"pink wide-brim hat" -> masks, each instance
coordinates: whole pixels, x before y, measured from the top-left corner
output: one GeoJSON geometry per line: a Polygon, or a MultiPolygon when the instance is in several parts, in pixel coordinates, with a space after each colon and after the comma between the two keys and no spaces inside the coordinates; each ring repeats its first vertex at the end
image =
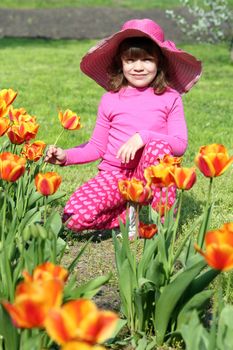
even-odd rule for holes
{"type": "Polygon", "coordinates": [[[202,66],[201,61],[197,60],[194,56],[180,49],[177,49],[173,41],[164,40],[164,33],[161,27],[155,22],[149,19],[134,19],[126,22],[120,31],[100,41],[96,46],[92,47],[82,59],[80,65],[81,70],[88,76],[95,80],[99,85],[108,90],[108,68],[111,64],[113,58],[116,54],[119,44],[125,39],[131,37],[147,37],[154,41],[161,49],[165,57],[167,58],[169,79],[170,85],[180,93],[184,93],[188,92],[200,77],[202,70],[202,66]]]}

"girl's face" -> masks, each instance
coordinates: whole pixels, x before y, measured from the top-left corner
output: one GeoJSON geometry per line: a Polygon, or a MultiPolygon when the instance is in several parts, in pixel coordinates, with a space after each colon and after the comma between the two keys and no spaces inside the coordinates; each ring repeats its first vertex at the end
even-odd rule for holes
{"type": "Polygon", "coordinates": [[[157,72],[157,61],[155,57],[148,54],[145,55],[141,57],[128,57],[128,58],[123,56],[121,57],[122,67],[123,74],[127,81],[129,86],[134,87],[141,88],[145,87],[150,86],[150,85],[156,76],[157,72]]]}

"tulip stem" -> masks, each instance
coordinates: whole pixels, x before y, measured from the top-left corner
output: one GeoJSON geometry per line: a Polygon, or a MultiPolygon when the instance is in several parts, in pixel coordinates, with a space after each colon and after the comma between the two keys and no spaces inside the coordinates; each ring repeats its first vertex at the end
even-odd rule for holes
{"type": "Polygon", "coordinates": [[[225,298],[227,304],[229,302],[229,298],[230,294],[231,286],[232,273],[229,273],[227,277],[227,284],[225,298]]]}
{"type": "Polygon", "coordinates": [[[198,244],[202,249],[204,242],[205,234],[208,228],[210,215],[210,210],[211,196],[213,184],[213,177],[211,177],[210,180],[208,192],[207,199],[204,212],[204,219],[201,225],[198,237],[198,244]]]}
{"type": "Polygon", "coordinates": [[[170,267],[172,267],[174,264],[173,258],[174,256],[174,249],[176,237],[177,235],[177,231],[180,219],[182,203],[183,195],[184,190],[182,189],[180,193],[179,202],[177,213],[177,215],[175,221],[173,232],[171,247],[171,252],[170,257],[171,257],[170,261],[171,261],[170,267]]]}
{"type": "Polygon", "coordinates": [[[65,130],[64,127],[56,139],[53,145],[54,146],[56,146],[60,138],[63,134],[65,130]]]}
{"type": "Polygon", "coordinates": [[[48,196],[44,196],[44,226],[46,224],[47,218],[47,208],[48,200],[48,196]]]}

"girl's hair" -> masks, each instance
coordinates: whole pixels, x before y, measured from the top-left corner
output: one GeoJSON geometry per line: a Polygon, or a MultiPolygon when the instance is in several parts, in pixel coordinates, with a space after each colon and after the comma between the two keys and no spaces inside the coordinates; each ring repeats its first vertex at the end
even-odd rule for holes
{"type": "Polygon", "coordinates": [[[151,83],[150,86],[153,87],[155,94],[159,94],[163,93],[168,85],[168,78],[167,69],[166,58],[163,54],[159,46],[155,44],[152,40],[146,37],[132,37],[126,39],[122,41],[115,56],[112,61],[112,62],[108,69],[109,83],[109,90],[116,92],[120,90],[122,86],[123,87],[128,85],[128,83],[122,72],[122,58],[127,59],[133,58],[137,59],[145,57],[147,55],[153,56],[155,58],[157,66],[157,74],[155,78],[151,83]]]}

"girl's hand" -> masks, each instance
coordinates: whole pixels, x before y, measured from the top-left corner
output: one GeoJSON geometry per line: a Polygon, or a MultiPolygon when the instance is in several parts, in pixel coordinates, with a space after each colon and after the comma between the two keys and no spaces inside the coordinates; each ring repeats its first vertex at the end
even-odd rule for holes
{"type": "Polygon", "coordinates": [[[125,143],[121,146],[117,153],[117,158],[120,158],[122,163],[128,163],[129,161],[134,159],[135,155],[135,154],[140,148],[144,146],[142,139],[139,133],[136,133],[125,143]]]}
{"type": "Polygon", "coordinates": [[[64,164],[66,161],[66,155],[65,151],[61,148],[51,145],[50,145],[47,150],[46,155],[44,159],[45,162],[53,164],[60,165],[64,164]]]}

